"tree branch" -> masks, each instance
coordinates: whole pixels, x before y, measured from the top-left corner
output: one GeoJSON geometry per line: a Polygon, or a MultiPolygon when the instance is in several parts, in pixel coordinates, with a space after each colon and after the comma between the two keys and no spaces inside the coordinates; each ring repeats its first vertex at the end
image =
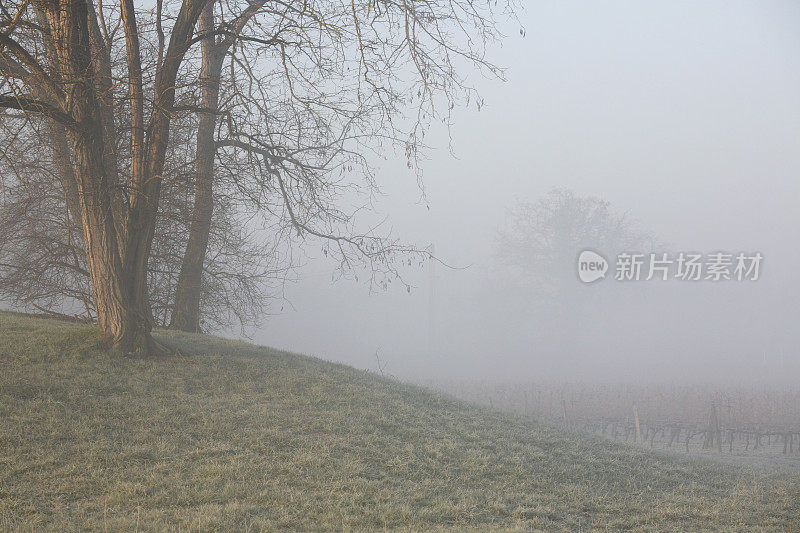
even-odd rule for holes
{"type": "Polygon", "coordinates": [[[73,118],[56,107],[42,101],[26,97],[5,94],[0,96],[0,109],[15,109],[30,112],[39,113],[52,119],[70,129],[74,130],[78,129],[79,125],[73,118]]]}

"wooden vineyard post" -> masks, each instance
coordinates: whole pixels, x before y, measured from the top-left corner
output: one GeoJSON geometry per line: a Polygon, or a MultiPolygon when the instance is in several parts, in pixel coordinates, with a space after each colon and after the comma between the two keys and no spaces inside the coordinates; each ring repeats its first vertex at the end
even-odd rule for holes
{"type": "Polygon", "coordinates": [[[718,450],[721,454],[722,449],[721,436],[715,403],[712,402],[710,412],[706,437],[704,443],[703,448],[708,448],[714,445],[715,439],[718,450]]]}
{"type": "Polygon", "coordinates": [[[633,408],[635,428],[636,436],[636,440],[637,444],[642,444],[642,437],[640,428],[640,424],[638,410],[637,406],[634,402],[633,408]]]}

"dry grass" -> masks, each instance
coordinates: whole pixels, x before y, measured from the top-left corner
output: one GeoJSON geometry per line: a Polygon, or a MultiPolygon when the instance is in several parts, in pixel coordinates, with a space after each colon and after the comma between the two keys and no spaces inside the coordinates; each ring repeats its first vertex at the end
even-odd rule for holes
{"type": "Polygon", "coordinates": [[[651,453],[552,428],[465,404],[430,392],[320,360],[211,337],[161,333],[160,338],[185,354],[155,361],[100,351],[94,328],[0,313],[0,530],[244,530],[516,529],[583,530],[800,530],[800,476],[777,477],[651,453]]]}

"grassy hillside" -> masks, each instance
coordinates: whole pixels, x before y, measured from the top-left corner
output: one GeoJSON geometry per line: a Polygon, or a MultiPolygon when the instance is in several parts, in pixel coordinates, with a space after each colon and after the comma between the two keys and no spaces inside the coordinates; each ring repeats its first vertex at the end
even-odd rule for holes
{"type": "Polygon", "coordinates": [[[555,529],[735,529],[800,530],[800,477],[779,478],[653,454],[492,412],[356,370],[310,358],[212,337],[161,333],[160,339],[178,348],[181,355],[155,360],[104,353],[98,346],[95,328],[0,313],[0,529],[113,530],[412,529],[464,528],[555,529]]]}

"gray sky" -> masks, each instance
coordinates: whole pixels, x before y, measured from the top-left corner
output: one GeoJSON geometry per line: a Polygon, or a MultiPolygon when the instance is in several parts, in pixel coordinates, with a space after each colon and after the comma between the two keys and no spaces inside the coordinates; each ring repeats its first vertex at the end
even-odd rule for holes
{"type": "MultiPolygon", "coordinates": [[[[253,337],[257,342],[376,370],[376,351],[389,372],[403,378],[452,377],[490,377],[500,379],[598,379],[789,381],[800,375],[797,350],[798,291],[794,270],[800,263],[800,218],[796,204],[800,190],[800,5],[796,2],[526,2],[524,39],[513,26],[503,47],[494,50],[494,61],[507,68],[508,83],[477,79],[487,105],[481,111],[458,109],[452,131],[455,158],[449,152],[446,131],[433,131],[426,141],[434,147],[423,167],[429,210],[419,200],[420,193],[401,156],[380,163],[379,181],[385,195],[377,200],[377,211],[387,214],[395,234],[418,244],[435,243],[437,254],[450,264],[473,265],[465,271],[436,270],[436,298],[431,312],[428,271],[421,269],[410,276],[417,289],[410,295],[399,287],[371,295],[368,286],[347,281],[330,282],[331,267],[311,244],[300,282],[286,287],[293,308],[268,319],[253,337]],[[556,187],[566,187],[581,195],[599,195],[636,218],[675,251],[761,251],[765,257],[762,279],[750,285],[658,287],[635,322],[589,328],[581,353],[564,354],[536,343],[537,322],[509,324],[501,302],[484,300],[496,281],[486,276],[496,230],[517,200],[534,200],[556,187]],[[427,334],[433,320],[434,340],[427,334]]],[[[574,336],[576,325],[567,321],[559,325],[565,337],[574,336]]]]}

